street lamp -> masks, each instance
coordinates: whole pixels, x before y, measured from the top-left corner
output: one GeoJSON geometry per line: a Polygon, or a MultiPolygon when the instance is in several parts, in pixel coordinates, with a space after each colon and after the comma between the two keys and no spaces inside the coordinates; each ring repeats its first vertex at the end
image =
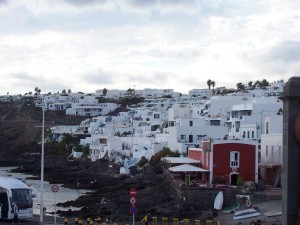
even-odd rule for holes
{"type": "Polygon", "coordinates": [[[42,224],[43,220],[43,199],[44,185],[43,187],[44,179],[44,129],[45,113],[45,109],[43,104],[42,112],[43,112],[42,129],[42,146],[41,163],[41,180],[40,193],[41,191],[40,198],[40,221],[42,224]]]}

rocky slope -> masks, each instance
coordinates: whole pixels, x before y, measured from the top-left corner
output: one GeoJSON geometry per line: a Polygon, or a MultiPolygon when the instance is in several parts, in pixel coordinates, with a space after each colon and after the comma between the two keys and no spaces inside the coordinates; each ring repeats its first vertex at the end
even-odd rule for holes
{"type": "MultiPolygon", "coordinates": [[[[53,153],[57,150],[45,145],[45,179],[53,183],[63,183],[66,187],[77,188],[77,183],[80,182],[80,188],[91,189],[91,192],[75,201],[67,202],[62,205],[67,206],[71,206],[84,207],[78,212],[59,212],[63,216],[74,216],[83,218],[100,216],[107,219],[117,221],[128,221],[131,217],[129,210],[130,206],[129,197],[129,191],[132,187],[136,188],[138,193],[136,206],[139,210],[135,217],[138,219],[149,213],[156,216],[174,217],[179,216],[187,218],[195,218],[200,216],[204,206],[191,201],[187,201],[183,202],[181,197],[167,180],[164,170],[159,158],[155,158],[148,163],[142,168],[138,168],[130,175],[119,175],[119,165],[114,164],[105,159],[94,162],[75,160],[70,160],[60,157],[56,157],[53,153]]],[[[38,144],[41,140],[41,130],[42,112],[34,107],[32,101],[26,100],[12,103],[0,103],[0,166],[19,166],[18,171],[38,175],[40,174],[40,156],[41,146],[38,144]]],[[[71,124],[78,124],[83,118],[73,118],[46,112],[45,120],[45,127],[49,127],[60,123],[60,121],[71,124]]]]}

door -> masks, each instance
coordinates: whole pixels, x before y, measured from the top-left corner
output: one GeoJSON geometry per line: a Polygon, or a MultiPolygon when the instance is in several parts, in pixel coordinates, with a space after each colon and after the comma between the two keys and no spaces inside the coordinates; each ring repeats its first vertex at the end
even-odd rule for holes
{"type": "Polygon", "coordinates": [[[189,143],[193,143],[193,135],[189,135],[189,143]]]}
{"type": "Polygon", "coordinates": [[[232,173],[230,177],[230,183],[231,185],[235,185],[236,186],[237,185],[238,173],[232,173]]]}

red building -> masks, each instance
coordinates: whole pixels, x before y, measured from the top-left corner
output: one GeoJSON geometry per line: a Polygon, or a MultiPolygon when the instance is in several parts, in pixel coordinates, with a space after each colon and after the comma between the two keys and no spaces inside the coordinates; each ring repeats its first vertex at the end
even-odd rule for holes
{"type": "Polygon", "coordinates": [[[237,185],[237,181],[239,176],[243,181],[251,181],[258,182],[258,141],[226,140],[214,140],[203,142],[202,148],[189,148],[188,157],[195,159],[200,160],[202,168],[210,171],[209,178],[209,182],[212,183],[224,182],[226,184],[237,185]]]}

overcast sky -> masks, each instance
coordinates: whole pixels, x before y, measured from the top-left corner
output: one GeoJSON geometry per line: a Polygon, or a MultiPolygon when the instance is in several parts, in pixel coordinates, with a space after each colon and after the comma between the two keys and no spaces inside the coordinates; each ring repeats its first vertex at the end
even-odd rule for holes
{"type": "Polygon", "coordinates": [[[292,76],[300,75],[300,1],[292,0],[171,0],[0,0],[0,94],[24,94],[30,91],[34,92],[35,87],[41,88],[41,93],[60,92],[64,89],[78,92],[91,93],[98,89],[118,89],[169,88],[184,94],[192,89],[207,88],[207,79],[215,81],[217,87],[235,88],[238,81],[246,84],[250,81],[266,79],[271,82],[282,79],[286,81],[292,76]]]}

